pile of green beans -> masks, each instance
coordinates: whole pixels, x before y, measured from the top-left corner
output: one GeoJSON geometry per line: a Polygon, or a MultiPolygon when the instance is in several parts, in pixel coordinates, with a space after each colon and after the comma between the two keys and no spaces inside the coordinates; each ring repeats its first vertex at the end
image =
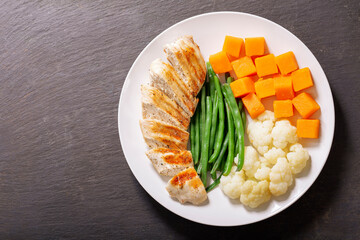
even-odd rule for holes
{"type": "Polygon", "coordinates": [[[199,94],[199,103],[194,115],[191,120],[190,129],[190,146],[195,168],[208,192],[215,188],[220,182],[221,176],[226,176],[230,173],[234,163],[234,158],[238,156],[237,171],[242,169],[244,162],[244,138],[246,122],[246,114],[241,99],[236,100],[231,89],[230,84],[233,80],[231,77],[227,77],[226,83],[222,84],[209,63],[207,63],[207,79],[199,94]],[[213,181],[210,185],[207,185],[209,173],[213,181]]]}

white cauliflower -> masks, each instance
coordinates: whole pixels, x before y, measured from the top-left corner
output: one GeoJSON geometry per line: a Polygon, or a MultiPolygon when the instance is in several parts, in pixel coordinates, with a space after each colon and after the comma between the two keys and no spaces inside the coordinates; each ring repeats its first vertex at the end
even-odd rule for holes
{"type": "Polygon", "coordinates": [[[298,140],[297,134],[296,131],[296,127],[292,126],[288,120],[282,120],[276,122],[274,127],[271,132],[271,136],[273,140],[273,145],[278,148],[284,149],[288,144],[288,143],[292,144],[297,142],[298,140]]]}
{"type": "Polygon", "coordinates": [[[286,155],[286,153],[280,148],[272,147],[269,151],[264,154],[264,156],[268,163],[272,165],[276,164],[278,158],[287,156],[286,155]]]}
{"type": "Polygon", "coordinates": [[[279,158],[276,163],[272,168],[270,172],[270,184],[269,188],[272,194],[276,196],[283,195],[281,194],[287,193],[286,192],[288,188],[292,183],[293,182],[293,178],[290,165],[287,160],[286,158],[279,158]]]}
{"type": "Polygon", "coordinates": [[[297,143],[290,146],[290,151],[287,155],[287,158],[289,162],[291,169],[292,173],[295,174],[300,173],[306,165],[307,161],[309,158],[309,154],[307,150],[303,148],[303,147],[301,144],[297,143]]]}
{"type": "Polygon", "coordinates": [[[233,166],[231,172],[228,176],[222,176],[220,180],[220,187],[225,194],[226,195],[232,199],[236,199],[240,197],[240,192],[242,184],[245,182],[245,175],[243,170],[239,171],[236,172],[236,166],[233,166]]]}
{"type": "Polygon", "coordinates": [[[271,132],[274,126],[275,117],[273,112],[266,110],[265,112],[258,116],[258,118],[249,123],[247,128],[247,132],[249,139],[252,144],[259,152],[259,153],[263,155],[265,153],[269,150],[269,147],[272,143],[272,139],[271,132]]]}
{"type": "Polygon", "coordinates": [[[260,162],[261,162],[260,166],[254,175],[257,180],[269,180],[269,176],[271,169],[269,166],[269,165],[266,160],[264,161],[263,159],[266,159],[261,157],[260,160],[261,158],[260,162]]]}
{"type": "Polygon", "coordinates": [[[247,177],[254,177],[254,175],[260,166],[259,156],[255,149],[251,146],[247,146],[245,147],[244,156],[244,164],[242,169],[244,170],[247,177]]]}
{"type": "Polygon", "coordinates": [[[241,193],[240,200],[243,204],[252,208],[256,208],[257,207],[261,204],[266,202],[270,200],[271,196],[271,194],[269,190],[269,182],[267,181],[261,181],[259,182],[251,180],[247,180],[242,186],[241,189],[241,193]]]}

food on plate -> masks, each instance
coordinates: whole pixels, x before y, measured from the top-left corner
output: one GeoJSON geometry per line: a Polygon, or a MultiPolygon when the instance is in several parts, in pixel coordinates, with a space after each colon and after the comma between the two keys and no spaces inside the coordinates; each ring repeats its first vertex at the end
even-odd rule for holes
{"type": "Polygon", "coordinates": [[[188,88],[171,65],[162,61],[161,59],[156,59],[151,63],[150,68],[150,85],[158,89],[181,106],[184,111],[188,116],[192,116],[194,114],[198,101],[198,99],[192,95],[188,88]]]}
{"type": "Polygon", "coordinates": [[[293,108],[292,101],[290,100],[275,100],[273,103],[274,112],[275,118],[284,118],[293,116],[293,108]]]}
{"type": "Polygon", "coordinates": [[[292,51],[290,51],[276,57],[275,60],[278,67],[282,75],[286,75],[298,69],[298,64],[294,54],[292,51]]]}
{"type": "Polygon", "coordinates": [[[150,67],[150,85],[141,85],[143,119],[139,122],[145,141],[151,149],[145,153],[160,175],[172,177],[166,187],[171,197],[175,198],[182,203],[188,202],[198,205],[207,199],[207,192],[212,190],[219,184],[223,192],[232,199],[237,199],[246,206],[255,208],[269,201],[272,195],[279,196],[286,193],[295,180],[295,175],[304,170],[310,157],[308,152],[298,141],[302,138],[318,138],[320,121],[316,119],[307,119],[321,107],[308,93],[298,91],[314,86],[309,67],[299,69],[294,53],[290,51],[278,56],[267,52],[265,38],[261,37],[243,39],[226,35],[222,50],[211,55],[206,65],[199,48],[191,36],[183,36],[163,48],[170,65],[159,59],[154,60],[150,67]],[[287,118],[294,116],[293,105],[304,119],[298,119],[296,128],[287,118]],[[272,102],[274,112],[267,110],[262,102],[264,98],[277,98],[272,102]],[[190,151],[186,150],[189,134],[187,130],[190,124],[190,151]],[[218,74],[225,74],[226,83],[221,83],[218,74]],[[245,108],[253,120],[247,123],[245,108]],[[247,134],[251,145],[245,146],[245,134],[247,134]],[[209,174],[212,180],[208,186],[209,174]]]}
{"type": "Polygon", "coordinates": [[[228,72],[232,70],[232,67],[230,62],[225,52],[223,51],[210,55],[209,60],[213,68],[215,73],[223,73],[228,72]]]}
{"type": "Polygon", "coordinates": [[[198,205],[204,202],[207,198],[207,194],[205,190],[204,186],[198,175],[196,171],[193,167],[190,167],[180,172],[172,178],[171,178],[166,187],[166,190],[169,192],[170,196],[176,198],[181,203],[189,202],[193,204],[198,205]]]}
{"type": "Polygon", "coordinates": [[[255,74],[256,74],[256,68],[251,58],[247,56],[242,57],[232,62],[231,63],[232,68],[234,71],[238,79],[239,78],[240,78],[255,74]]]}
{"type": "Polygon", "coordinates": [[[182,129],[172,125],[166,124],[165,122],[153,119],[141,119],[140,124],[141,130],[145,141],[150,148],[162,147],[175,149],[186,150],[189,136],[188,132],[182,129]]]}
{"type": "Polygon", "coordinates": [[[235,97],[242,97],[252,92],[256,92],[255,91],[254,83],[252,79],[248,77],[243,77],[245,78],[241,78],[230,83],[230,86],[232,90],[235,97]]]}
{"type": "MultiPolygon", "coordinates": [[[[161,175],[173,177],[168,183],[166,188],[170,195],[178,199],[181,203],[190,202],[197,205],[205,201],[207,197],[204,185],[195,171],[191,152],[186,150],[189,136],[187,130],[190,123],[190,118],[194,115],[198,100],[196,97],[202,86],[205,81],[206,69],[205,62],[198,46],[193,40],[192,36],[184,36],[169,44],[163,47],[170,64],[164,62],[160,59],[154,60],[150,66],[150,85],[145,84],[141,86],[142,114],[143,118],[140,122],[140,127],[145,141],[150,149],[146,154],[159,174],[161,175]]],[[[200,139],[199,128],[195,130],[193,122],[191,129],[192,134],[191,149],[194,155],[199,155],[199,145],[197,145],[198,151],[195,151],[194,139],[200,139]]],[[[197,162],[198,156],[194,161],[197,162]]],[[[212,114],[208,114],[210,118],[212,114]]]]}
{"type": "Polygon", "coordinates": [[[180,77],[185,83],[193,96],[197,96],[197,95],[205,81],[206,71],[205,61],[204,60],[199,47],[194,41],[192,36],[183,36],[178,39],[174,42],[166,45],[164,49],[168,60],[177,72],[180,77]]]}
{"type": "Polygon", "coordinates": [[[274,78],[274,83],[275,93],[277,100],[280,100],[293,99],[295,95],[293,89],[292,81],[291,76],[280,76],[274,78]]]}
{"type": "Polygon", "coordinates": [[[275,95],[274,78],[270,78],[266,79],[260,79],[254,83],[254,86],[256,94],[260,99],[268,97],[273,96],[275,95]]]}
{"type": "Polygon", "coordinates": [[[299,137],[304,138],[317,138],[319,137],[319,133],[320,123],[319,119],[298,119],[297,122],[297,133],[299,137]]]}
{"type": "Polygon", "coordinates": [[[249,114],[252,118],[255,118],[265,111],[265,107],[264,106],[261,102],[257,95],[253,93],[250,93],[248,94],[242,98],[242,101],[249,114]]]}
{"type": "Polygon", "coordinates": [[[152,164],[160,175],[168,176],[172,177],[185,169],[189,167],[193,167],[193,162],[191,152],[184,150],[164,148],[154,148],[146,152],[147,157],[151,160],[152,164]]]}
{"type": "Polygon", "coordinates": [[[230,36],[225,36],[225,40],[223,45],[223,49],[222,50],[227,54],[235,58],[239,58],[241,49],[244,43],[244,40],[241,38],[230,36]]]}
{"type": "Polygon", "coordinates": [[[287,159],[285,158],[278,158],[276,164],[271,168],[270,175],[270,182],[269,189],[271,193],[275,196],[279,196],[287,192],[288,187],[292,185],[293,181],[293,178],[290,165],[287,159]]]}
{"type": "Polygon", "coordinates": [[[186,131],[190,122],[190,118],[175,101],[166,96],[163,92],[156,88],[145,84],[141,86],[141,93],[142,109],[143,119],[156,119],[164,122],[170,125],[173,125],[177,127],[181,128],[186,131]]]}
{"type": "Polygon", "coordinates": [[[306,89],[313,86],[313,82],[310,70],[308,67],[306,67],[295,71],[291,73],[291,79],[292,77],[294,91],[297,92],[301,90],[306,89]]]}
{"type": "Polygon", "coordinates": [[[263,37],[254,37],[252,38],[245,38],[245,48],[246,56],[259,56],[264,55],[265,51],[265,38],[263,37]]]}
{"type": "Polygon", "coordinates": [[[314,113],[318,110],[320,109],[320,107],[317,103],[311,96],[310,94],[303,92],[296,96],[292,101],[293,105],[303,118],[308,118],[314,113]]]}
{"type": "Polygon", "coordinates": [[[268,55],[261,57],[259,57],[255,59],[255,63],[257,74],[260,78],[263,77],[274,74],[278,73],[278,69],[275,60],[275,56],[272,54],[268,54],[268,55]]]}

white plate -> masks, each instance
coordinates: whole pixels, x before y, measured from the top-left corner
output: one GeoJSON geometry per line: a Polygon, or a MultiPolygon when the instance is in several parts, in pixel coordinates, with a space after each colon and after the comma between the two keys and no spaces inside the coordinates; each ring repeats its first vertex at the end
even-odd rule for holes
{"type": "Polygon", "coordinates": [[[277,24],[266,19],[253,15],[234,12],[216,12],[196,16],[177,23],[163,32],[150,42],[137,58],[129,71],[123,87],[119,103],[118,120],[120,138],[124,154],[132,172],[144,189],[158,202],[171,211],[187,219],[204,224],[220,226],[232,226],[248,224],[262,220],[274,215],[287,208],[303,195],[319,175],[327,159],[333,139],[335,121],[333,100],[328,81],[319,63],[311,52],[296,36],[277,24]],[[277,198],[273,197],[269,203],[255,210],[249,209],[240,204],[238,200],[231,200],[223,194],[219,187],[208,194],[209,202],[203,206],[183,205],[170,198],[165,188],[168,178],[162,177],[156,172],[145,154],[147,147],[142,137],[139,125],[139,120],[141,116],[140,85],[148,82],[149,75],[148,70],[151,63],[154,59],[159,58],[166,60],[162,47],[166,44],[172,42],[182,35],[193,35],[195,42],[199,45],[206,62],[210,55],[221,50],[225,35],[247,37],[264,36],[271,53],[277,55],[292,50],[295,54],[300,68],[309,67],[312,73],[315,85],[310,92],[321,107],[321,112],[316,115],[321,121],[321,131],[319,140],[303,141],[311,156],[311,163],[300,176],[297,176],[295,184],[285,195],[277,198]]]}

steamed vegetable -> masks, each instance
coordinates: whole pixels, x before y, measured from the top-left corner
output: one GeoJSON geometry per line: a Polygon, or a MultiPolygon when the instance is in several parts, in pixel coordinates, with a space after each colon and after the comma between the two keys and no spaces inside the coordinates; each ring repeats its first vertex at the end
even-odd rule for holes
{"type": "Polygon", "coordinates": [[[244,105],[251,117],[254,119],[266,110],[264,106],[259,99],[254,93],[251,93],[242,98],[242,100],[244,105]]]}
{"type": "Polygon", "coordinates": [[[255,64],[257,72],[258,77],[262,77],[273,74],[278,73],[278,68],[275,61],[275,56],[272,54],[270,54],[265,56],[256,58],[255,60],[255,64]]]}
{"type": "Polygon", "coordinates": [[[308,118],[314,113],[318,110],[320,109],[320,107],[317,103],[311,96],[310,94],[306,93],[301,93],[292,100],[293,105],[303,118],[308,118]]]}
{"type": "Polygon", "coordinates": [[[297,122],[297,135],[302,138],[318,138],[319,136],[320,121],[317,119],[298,119],[297,122]]]}
{"type": "Polygon", "coordinates": [[[282,75],[286,75],[298,69],[298,66],[297,61],[293,52],[291,51],[290,51],[276,57],[275,60],[278,67],[282,75]]]}
{"type": "Polygon", "coordinates": [[[290,100],[275,100],[273,103],[274,112],[275,118],[278,118],[289,117],[293,116],[293,108],[292,101],[290,100]]]}
{"type": "Polygon", "coordinates": [[[306,89],[312,86],[313,86],[313,82],[310,70],[308,67],[293,71],[291,75],[292,78],[294,91],[297,92],[301,90],[306,89]]]}
{"type": "Polygon", "coordinates": [[[245,38],[245,48],[246,56],[259,56],[264,55],[265,51],[265,38],[263,37],[255,37],[253,38],[245,38]]]}

